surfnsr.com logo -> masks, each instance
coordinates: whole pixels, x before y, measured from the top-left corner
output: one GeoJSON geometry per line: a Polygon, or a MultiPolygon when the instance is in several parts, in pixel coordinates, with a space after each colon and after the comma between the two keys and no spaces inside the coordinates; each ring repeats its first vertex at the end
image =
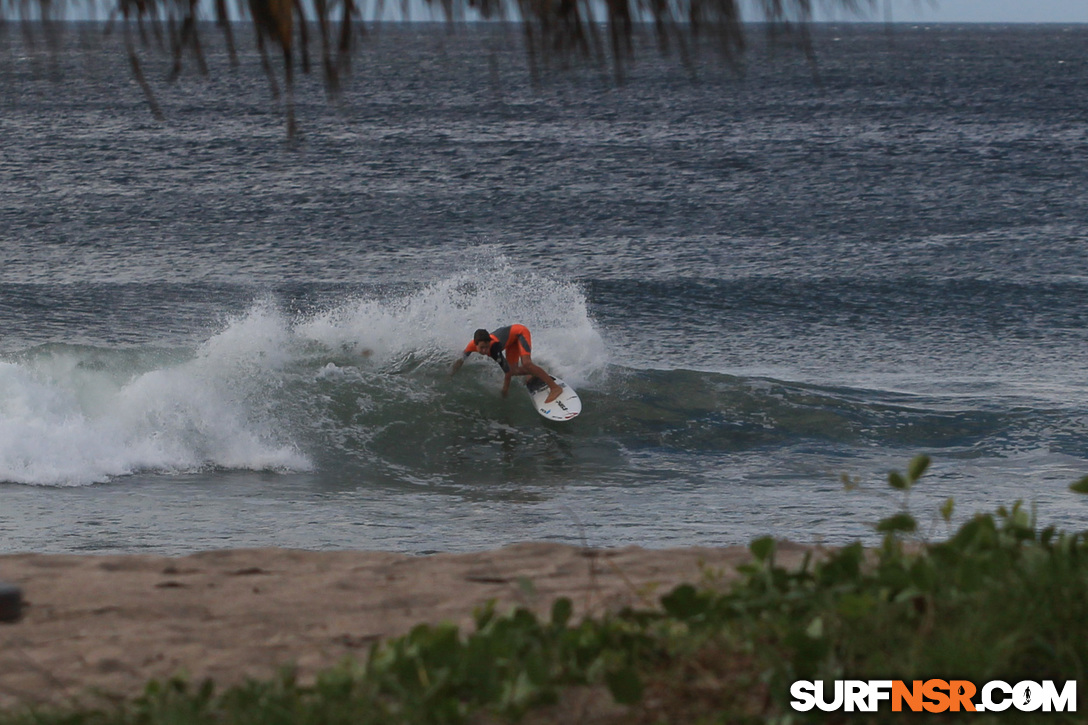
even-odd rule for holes
{"type": "Polygon", "coordinates": [[[1013,684],[998,680],[987,682],[980,688],[970,681],[930,679],[907,682],[900,680],[835,680],[832,688],[826,688],[823,681],[796,681],[791,685],[792,706],[795,711],[807,712],[815,708],[823,711],[874,712],[889,705],[892,712],[910,711],[935,713],[948,712],[1001,712],[1011,709],[1026,712],[1077,712],[1077,682],[1071,680],[1059,685],[1053,681],[1023,681],[1013,684]]]}

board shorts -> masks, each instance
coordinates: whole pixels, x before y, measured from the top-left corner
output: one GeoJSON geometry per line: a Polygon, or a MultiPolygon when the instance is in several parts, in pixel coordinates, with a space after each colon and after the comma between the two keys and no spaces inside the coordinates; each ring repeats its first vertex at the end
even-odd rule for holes
{"type": "Polygon", "coordinates": [[[509,365],[516,368],[520,363],[522,355],[529,356],[531,352],[531,336],[527,327],[515,324],[507,328],[503,328],[493,334],[503,346],[506,359],[509,365]],[[497,335],[506,330],[505,340],[497,335]]]}

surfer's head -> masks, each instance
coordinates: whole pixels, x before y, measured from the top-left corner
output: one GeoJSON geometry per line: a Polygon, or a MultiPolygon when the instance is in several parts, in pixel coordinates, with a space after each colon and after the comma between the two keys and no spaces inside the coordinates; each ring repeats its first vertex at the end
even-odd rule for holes
{"type": "Polygon", "coordinates": [[[488,354],[491,344],[491,336],[488,330],[481,328],[475,331],[473,339],[477,347],[478,351],[482,354],[488,354]]]}

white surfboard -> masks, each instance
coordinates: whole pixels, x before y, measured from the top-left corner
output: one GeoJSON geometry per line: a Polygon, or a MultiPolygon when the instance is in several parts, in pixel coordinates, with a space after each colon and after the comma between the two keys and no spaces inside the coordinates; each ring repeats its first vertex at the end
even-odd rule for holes
{"type": "Polygon", "coordinates": [[[563,388],[562,394],[550,403],[545,403],[550,391],[549,386],[543,381],[535,377],[530,378],[526,383],[526,387],[538,412],[546,419],[557,421],[564,421],[572,419],[581,413],[581,402],[575,390],[560,379],[552,376],[553,381],[563,388]]]}

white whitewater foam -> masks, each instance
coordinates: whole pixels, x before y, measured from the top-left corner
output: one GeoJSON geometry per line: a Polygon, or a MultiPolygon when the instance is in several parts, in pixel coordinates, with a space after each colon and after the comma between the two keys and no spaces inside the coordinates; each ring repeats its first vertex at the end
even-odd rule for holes
{"type": "MultiPolygon", "coordinates": [[[[169,364],[140,362],[123,351],[54,346],[26,352],[13,361],[0,362],[0,481],[47,485],[85,485],[142,471],[181,473],[214,468],[254,470],[311,470],[312,464],[293,439],[315,421],[305,419],[307,406],[288,399],[299,392],[292,384],[344,378],[351,382],[383,370],[402,370],[405,361],[444,369],[457,358],[476,328],[522,323],[533,332],[533,360],[578,388],[607,367],[607,349],[588,312],[585,297],[577,285],[506,265],[501,259],[484,267],[469,269],[402,295],[348,300],[323,313],[291,319],[269,301],[255,303],[246,313],[231,319],[197,349],[169,364]],[[366,366],[342,368],[324,358],[314,370],[312,356],[315,343],[326,350],[353,350],[370,358],[366,366]],[[297,421],[286,420],[293,410],[297,421]]],[[[381,389],[401,395],[425,394],[414,380],[383,380],[381,389]]]]}
{"type": "Polygon", "coordinates": [[[608,366],[607,348],[590,316],[583,292],[572,282],[551,279],[520,267],[511,267],[501,260],[491,265],[463,271],[401,296],[352,299],[332,309],[299,321],[294,330],[300,338],[321,343],[328,348],[366,351],[377,365],[390,364],[412,354],[445,366],[457,358],[478,327],[493,329],[517,322],[529,327],[533,341],[533,360],[577,387],[608,366]]]}
{"type": "Polygon", "coordinates": [[[20,362],[0,362],[0,481],[47,485],[85,485],[140,471],[188,472],[212,467],[257,470],[308,470],[312,464],[292,443],[283,440],[267,392],[276,388],[278,370],[285,359],[289,329],[279,315],[260,305],[207,341],[192,359],[150,370],[111,370],[85,365],[86,353],[76,349],[52,349],[29,354],[20,362]]]}

